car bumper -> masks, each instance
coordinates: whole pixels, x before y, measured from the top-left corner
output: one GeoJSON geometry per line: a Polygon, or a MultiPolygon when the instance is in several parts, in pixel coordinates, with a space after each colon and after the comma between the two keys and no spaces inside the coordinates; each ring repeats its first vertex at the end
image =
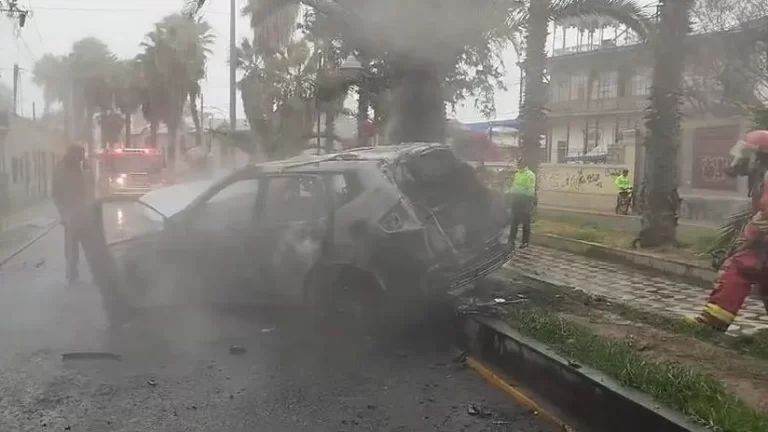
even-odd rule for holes
{"type": "Polygon", "coordinates": [[[439,294],[456,291],[502,268],[512,255],[513,249],[496,238],[488,243],[482,251],[460,264],[448,267],[435,267],[429,270],[427,277],[428,282],[427,286],[429,293],[439,294]]]}

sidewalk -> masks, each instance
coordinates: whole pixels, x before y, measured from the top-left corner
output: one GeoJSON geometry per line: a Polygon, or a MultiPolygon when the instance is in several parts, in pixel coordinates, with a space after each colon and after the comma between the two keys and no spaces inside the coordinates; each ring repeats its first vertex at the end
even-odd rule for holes
{"type": "MultiPolygon", "coordinates": [[[[706,303],[708,292],[700,287],[679,282],[660,276],[627,267],[561,251],[534,245],[526,249],[517,250],[505,267],[522,275],[554,284],[575,288],[591,294],[600,295],[611,301],[623,303],[636,308],[683,317],[697,315],[706,303]]],[[[750,297],[734,324],[729,329],[729,334],[751,334],[761,329],[768,329],[768,316],[761,302],[750,297]]]]}
{"type": "Polygon", "coordinates": [[[58,214],[53,202],[49,200],[46,200],[41,202],[27,207],[11,215],[3,221],[0,231],[0,266],[4,263],[20,249],[25,247],[29,242],[43,234],[52,228],[58,221],[58,214]]]}

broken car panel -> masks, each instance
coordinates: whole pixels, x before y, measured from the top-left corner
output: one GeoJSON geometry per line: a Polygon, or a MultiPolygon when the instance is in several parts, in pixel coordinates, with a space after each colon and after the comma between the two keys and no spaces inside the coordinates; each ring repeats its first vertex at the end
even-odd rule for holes
{"type": "Polygon", "coordinates": [[[471,166],[457,159],[448,146],[437,144],[412,144],[408,145],[356,149],[334,155],[298,158],[248,166],[218,181],[173,186],[154,191],[139,199],[135,205],[147,207],[146,219],[164,219],[160,228],[109,245],[119,275],[104,280],[121,279],[126,290],[138,292],[146,300],[163,292],[194,299],[197,294],[215,301],[244,301],[258,293],[273,300],[307,300],[318,292],[331,297],[336,285],[366,288],[393,298],[441,294],[470,283],[502,267],[510,252],[500,239],[506,220],[503,201],[482,185],[471,166]]]}

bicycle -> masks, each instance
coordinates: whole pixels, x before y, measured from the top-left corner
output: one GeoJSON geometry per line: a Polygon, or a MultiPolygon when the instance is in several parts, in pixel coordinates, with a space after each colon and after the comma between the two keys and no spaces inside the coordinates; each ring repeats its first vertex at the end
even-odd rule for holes
{"type": "Polygon", "coordinates": [[[620,191],[618,195],[616,207],[615,212],[622,215],[628,215],[631,207],[634,200],[633,189],[627,189],[629,190],[620,191]]]}

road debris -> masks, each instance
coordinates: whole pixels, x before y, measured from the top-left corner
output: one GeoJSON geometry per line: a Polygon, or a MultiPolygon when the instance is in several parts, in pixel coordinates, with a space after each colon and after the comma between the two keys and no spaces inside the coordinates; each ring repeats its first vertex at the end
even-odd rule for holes
{"type": "Polygon", "coordinates": [[[122,356],[117,354],[105,352],[74,352],[70,353],[66,353],[62,354],[62,361],[79,360],[111,360],[118,361],[122,360],[122,356]]]}
{"type": "Polygon", "coordinates": [[[154,380],[151,379],[147,381],[147,384],[152,387],[153,387],[157,386],[157,382],[154,380]]]}
{"type": "Polygon", "coordinates": [[[246,353],[247,352],[245,348],[243,346],[239,345],[231,345],[229,349],[229,353],[233,355],[241,355],[246,353]]]}
{"type": "Polygon", "coordinates": [[[485,418],[492,417],[493,413],[482,406],[478,404],[474,403],[470,403],[467,408],[467,411],[470,416],[475,416],[485,418]]]}

